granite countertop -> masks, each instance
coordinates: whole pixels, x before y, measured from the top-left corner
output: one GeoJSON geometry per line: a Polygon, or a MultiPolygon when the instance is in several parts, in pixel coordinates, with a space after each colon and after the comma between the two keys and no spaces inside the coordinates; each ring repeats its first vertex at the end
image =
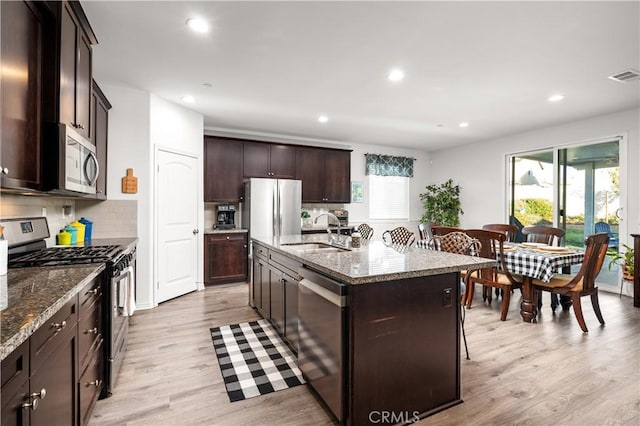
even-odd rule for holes
{"type": "MultiPolygon", "coordinates": [[[[411,247],[407,250],[397,249],[387,246],[381,241],[372,241],[359,248],[342,251],[304,253],[295,249],[295,244],[318,242],[328,243],[328,236],[319,234],[281,236],[280,238],[253,236],[252,240],[266,245],[278,252],[287,255],[328,275],[348,284],[355,285],[455,272],[467,269],[475,269],[497,265],[495,260],[411,247]]],[[[346,237],[346,241],[350,247],[350,238],[346,237]]]]}
{"type": "Polygon", "coordinates": [[[231,233],[247,233],[248,231],[249,230],[240,228],[226,229],[219,229],[207,228],[205,231],[205,235],[210,234],[231,233]]]}
{"type": "Polygon", "coordinates": [[[105,269],[105,265],[96,263],[87,265],[44,267],[33,267],[9,269],[7,275],[1,277],[0,300],[2,310],[0,314],[0,360],[4,360],[10,353],[26,340],[44,323],[48,320],[66,303],[71,299],[88,283],[105,269]]]}
{"type": "Polygon", "coordinates": [[[100,238],[98,239],[94,239],[84,242],[86,246],[96,246],[117,245],[121,246],[124,248],[131,247],[137,244],[138,238],[100,238]]]}

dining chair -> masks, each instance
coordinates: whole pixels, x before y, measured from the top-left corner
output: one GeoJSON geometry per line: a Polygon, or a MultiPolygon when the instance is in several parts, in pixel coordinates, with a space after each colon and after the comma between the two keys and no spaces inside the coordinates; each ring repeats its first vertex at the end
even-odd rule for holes
{"type": "MultiPolygon", "coordinates": [[[[447,234],[433,237],[429,240],[428,246],[430,249],[443,251],[452,253],[476,256],[479,251],[479,242],[475,240],[463,232],[451,232],[447,234]]],[[[466,355],[466,359],[470,359],[464,326],[465,314],[465,304],[468,275],[465,271],[461,271],[461,301],[460,299],[461,313],[460,320],[466,355]]]]}
{"type": "Polygon", "coordinates": [[[607,250],[609,241],[609,237],[607,233],[599,233],[587,237],[585,241],[586,246],[584,259],[581,267],[577,274],[573,275],[563,274],[554,275],[549,282],[544,282],[540,280],[534,279],[532,285],[535,307],[541,291],[548,291],[552,294],[563,295],[570,297],[576,318],[583,332],[588,332],[583,315],[581,304],[581,297],[586,296],[590,296],[592,304],[596,317],[603,326],[605,323],[600,310],[598,298],[598,289],[595,280],[601,269],[607,250]]]}
{"type": "Polygon", "coordinates": [[[507,241],[511,242],[515,242],[518,231],[518,229],[515,225],[505,224],[487,224],[482,226],[482,229],[487,230],[504,233],[507,237],[507,241]]]}
{"type": "MultiPolygon", "coordinates": [[[[515,288],[521,288],[522,283],[514,278],[507,268],[504,253],[504,243],[507,238],[504,233],[480,229],[473,229],[469,230],[464,230],[466,234],[479,242],[479,257],[499,260],[500,268],[497,266],[485,268],[473,271],[468,271],[467,290],[465,299],[467,308],[470,310],[474,294],[475,284],[479,284],[483,285],[485,289],[496,288],[502,290],[502,302],[500,316],[500,321],[505,321],[509,307],[511,291],[515,288]]],[[[487,299],[491,304],[491,298],[487,299]]]]}
{"type": "Polygon", "coordinates": [[[618,248],[619,244],[619,238],[615,236],[615,235],[611,230],[611,228],[609,224],[603,221],[598,221],[600,222],[595,223],[595,233],[607,233],[609,237],[609,241],[608,246],[610,248],[618,248]]]}
{"type": "Polygon", "coordinates": [[[528,242],[542,243],[550,245],[560,246],[565,233],[564,229],[544,226],[527,226],[522,229],[522,232],[528,242]]]}
{"type": "Polygon", "coordinates": [[[366,240],[370,240],[372,238],[374,231],[372,227],[365,223],[363,223],[357,227],[357,231],[361,234],[361,237],[366,240]]]}
{"type": "Polygon", "coordinates": [[[451,232],[458,232],[463,230],[457,227],[453,227],[437,225],[431,225],[430,228],[432,236],[443,235],[444,235],[451,232]]]}
{"type": "Polygon", "coordinates": [[[413,244],[415,240],[415,236],[413,232],[406,228],[402,226],[393,229],[385,231],[382,236],[383,242],[387,245],[396,245],[409,247],[413,244]]]}
{"type": "Polygon", "coordinates": [[[426,240],[430,238],[428,234],[427,229],[423,223],[419,223],[418,227],[419,231],[419,236],[421,240],[426,240]]]}

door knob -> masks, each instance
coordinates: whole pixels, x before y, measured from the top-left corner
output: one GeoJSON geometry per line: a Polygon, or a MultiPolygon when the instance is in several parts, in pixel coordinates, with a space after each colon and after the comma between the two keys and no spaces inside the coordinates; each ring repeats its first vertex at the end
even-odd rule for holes
{"type": "Polygon", "coordinates": [[[195,235],[199,233],[199,230],[197,229],[195,229],[191,232],[195,235]]]}

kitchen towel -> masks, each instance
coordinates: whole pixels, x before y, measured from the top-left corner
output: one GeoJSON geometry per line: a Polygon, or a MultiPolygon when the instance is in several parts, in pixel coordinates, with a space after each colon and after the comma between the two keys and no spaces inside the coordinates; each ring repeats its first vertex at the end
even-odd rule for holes
{"type": "Polygon", "coordinates": [[[290,351],[267,320],[256,321],[212,328],[210,330],[213,343],[230,402],[234,402],[288,388],[305,383],[297,366],[296,358],[290,351]]]}

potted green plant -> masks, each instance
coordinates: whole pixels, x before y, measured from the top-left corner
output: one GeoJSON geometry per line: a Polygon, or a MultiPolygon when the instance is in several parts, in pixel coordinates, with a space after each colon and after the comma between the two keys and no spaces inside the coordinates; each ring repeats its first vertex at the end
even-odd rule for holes
{"type": "Polygon", "coordinates": [[[301,214],[302,226],[305,227],[312,227],[313,223],[312,224],[311,216],[308,211],[302,209],[301,214]]]}
{"type": "Polygon", "coordinates": [[[624,253],[620,253],[619,251],[614,253],[609,263],[609,270],[611,270],[614,264],[620,265],[623,269],[623,279],[629,281],[633,281],[634,277],[634,249],[626,244],[622,244],[625,250],[624,253]]]}
{"type": "Polygon", "coordinates": [[[430,185],[426,186],[426,192],[419,195],[424,207],[424,213],[421,219],[423,223],[455,227],[460,225],[459,215],[465,214],[461,208],[460,195],[460,189],[459,185],[454,185],[452,178],[439,185],[430,185]]]}

